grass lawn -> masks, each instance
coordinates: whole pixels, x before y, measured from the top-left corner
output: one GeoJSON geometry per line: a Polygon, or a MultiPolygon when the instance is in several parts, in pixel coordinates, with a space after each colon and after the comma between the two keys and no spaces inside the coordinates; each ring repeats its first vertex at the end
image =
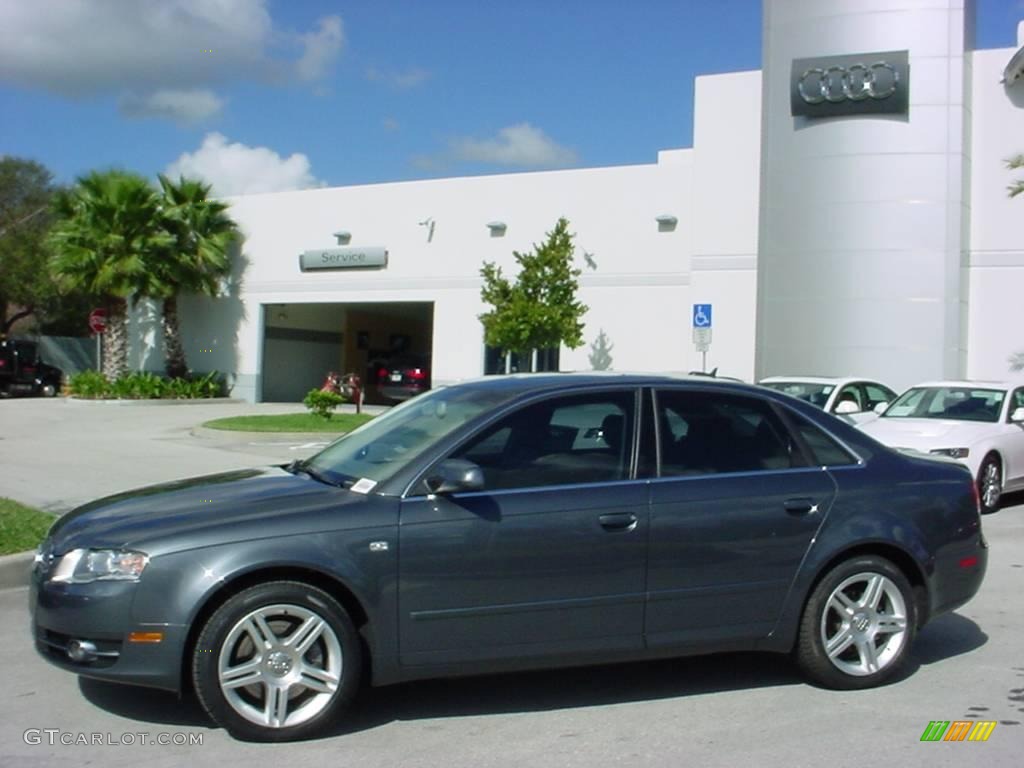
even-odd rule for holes
{"type": "Polygon", "coordinates": [[[56,516],[18,503],[10,499],[0,497],[0,556],[35,549],[42,540],[56,516]]]}
{"type": "Polygon", "coordinates": [[[202,426],[213,429],[235,431],[268,432],[311,432],[342,433],[350,431],[372,419],[372,414],[335,413],[329,421],[309,413],[297,413],[295,414],[265,415],[242,416],[223,418],[206,422],[202,426]]]}

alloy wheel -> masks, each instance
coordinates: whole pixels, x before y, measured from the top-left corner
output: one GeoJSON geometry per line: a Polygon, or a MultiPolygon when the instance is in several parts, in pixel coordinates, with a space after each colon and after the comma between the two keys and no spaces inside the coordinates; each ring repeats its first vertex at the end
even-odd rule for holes
{"type": "Polygon", "coordinates": [[[1000,500],[1002,487],[1000,467],[997,459],[990,457],[984,463],[979,473],[979,491],[984,511],[994,511],[998,505],[1000,500]]]}
{"type": "Polygon", "coordinates": [[[329,623],[315,612],[301,606],[289,604],[276,604],[258,608],[244,616],[232,627],[220,648],[217,669],[219,687],[230,707],[248,722],[267,728],[289,728],[307,722],[329,706],[340,684],[344,662],[341,642],[329,623]]]}
{"type": "Polygon", "coordinates": [[[846,578],[831,593],[825,602],[820,621],[820,634],[822,645],[829,660],[839,671],[860,678],[876,674],[887,668],[899,655],[908,637],[907,606],[901,591],[891,579],[877,572],[861,572],[846,578]]]}

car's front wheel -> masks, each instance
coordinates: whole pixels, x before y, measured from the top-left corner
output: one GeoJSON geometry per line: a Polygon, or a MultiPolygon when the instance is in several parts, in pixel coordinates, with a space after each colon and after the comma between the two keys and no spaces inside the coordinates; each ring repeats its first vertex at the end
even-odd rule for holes
{"type": "Polygon", "coordinates": [[[998,511],[1002,490],[1002,479],[1001,462],[996,454],[988,454],[983,461],[978,473],[977,482],[982,514],[990,514],[998,511]]]}
{"type": "Polygon", "coordinates": [[[812,592],[806,604],[800,628],[796,654],[799,665],[810,679],[823,686],[840,689],[859,689],[878,685],[897,673],[907,658],[916,630],[916,608],[912,588],[903,573],[890,561],[876,556],[862,556],[849,559],[829,571],[812,592]]]}
{"type": "Polygon", "coordinates": [[[351,700],[357,690],[362,663],[360,642],[354,625],[344,608],[332,596],[317,588],[299,582],[277,581],[249,588],[228,599],[207,621],[198,637],[192,660],[193,682],[200,701],[211,718],[238,738],[262,741],[280,741],[308,737],[323,727],[351,700]]]}

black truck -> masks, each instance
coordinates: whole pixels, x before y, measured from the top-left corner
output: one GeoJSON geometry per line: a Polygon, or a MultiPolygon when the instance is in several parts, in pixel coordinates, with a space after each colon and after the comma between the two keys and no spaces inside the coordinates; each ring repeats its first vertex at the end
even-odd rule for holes
{"type": "Polygon", "coordinates": [[[62,374],[61,370],[42,361],[39,354],[38,344],[31,340],[0,340],[0,397],[9,397],[16,394],[39,395],[47,397],[55,397],[61,391],[62,374]]]}

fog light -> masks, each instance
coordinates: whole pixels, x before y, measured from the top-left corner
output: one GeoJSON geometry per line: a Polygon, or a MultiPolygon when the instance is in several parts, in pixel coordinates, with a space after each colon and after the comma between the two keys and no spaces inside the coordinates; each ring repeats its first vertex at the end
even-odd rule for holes
{"type": "Polygon", "coordinates": [[[970,556],[960,560],[958,565],[962,568],[966,569],[975,567],[978,563],[978,556],[970,556]]]}
{"type": "Polygon", "coordinates": [[[128,636],[128,641],[134,643],[158,643],[162,642],[165,633],[158,631],[152,631],[150,632],[131,632],[128,636]]]}
{"type": "Polygon", "coordinates": [[[76,663],[80,663],[94,661],[97,657],[97,648],[93,643],[82,640],[71,640],[68,644],[66,652],[69,658],[76,663]]]}

